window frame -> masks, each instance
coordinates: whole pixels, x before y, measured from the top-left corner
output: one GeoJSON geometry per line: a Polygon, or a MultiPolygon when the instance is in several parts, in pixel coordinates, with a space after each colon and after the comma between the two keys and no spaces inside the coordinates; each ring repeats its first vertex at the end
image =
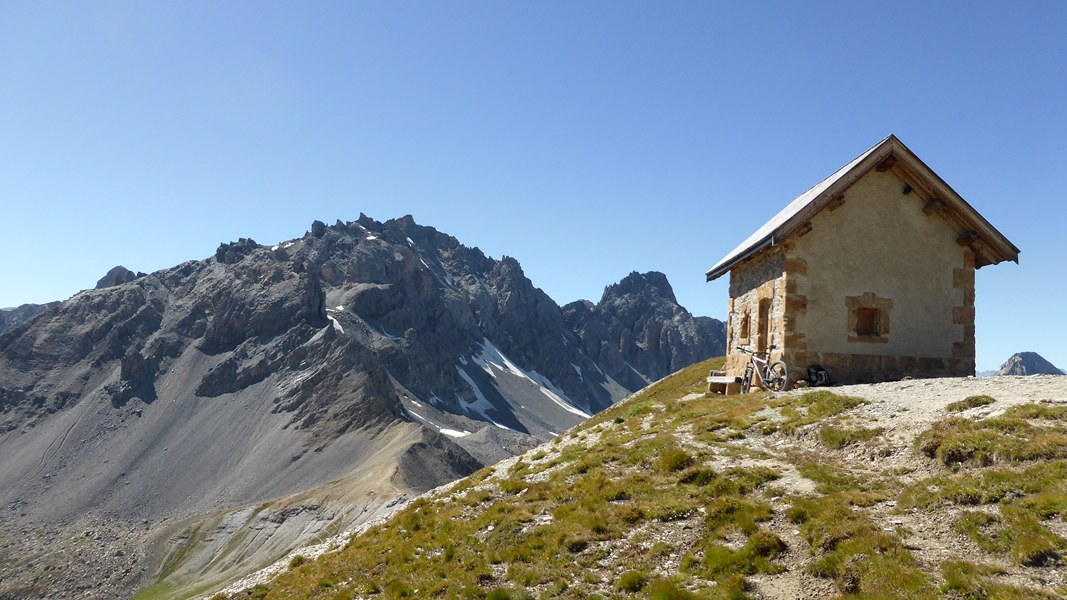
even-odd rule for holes
{"type": "Polygon", "coordinates": [[[891,299],[877,296],[874,292],[866,292],[859,296],[849,296],[845,298],[845,304],[848,310],[848,324],[847,333],[849,342],[872,343],[888,343],[890,332],[890,314],[893,303],[891,299]],[[874,323],[870,322],[873,317],[874,323]]]}

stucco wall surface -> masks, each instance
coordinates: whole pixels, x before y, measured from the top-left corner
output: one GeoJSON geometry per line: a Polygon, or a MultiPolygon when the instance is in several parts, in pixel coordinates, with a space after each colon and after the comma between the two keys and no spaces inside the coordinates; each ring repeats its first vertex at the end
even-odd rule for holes
{"type": "Polygon", "coordinates": [[[940,215],[923,213],[923,202],[914,194],[904,194],[904,182],[891,172],[871,171],[847,190],[844,203],[834,210],[822,210],[811,220],[812,230],[796,239],[796,254],[806,262],[806,275],[797,279],[796,292],[806,298],[806,309],[796,315],[796,331],[804,333],[807,349],[830,353],[911,356],[953,358],[953,343],[964,339],[964,325],[953,323],[953,307],[964,305],[964,290],[953,286],[953,272],[964,265],[966,249],[955,243],[957,233],[940,215]],[[847,297],[863,296],[866,292],[891,301],[889,332],[884,343],[849,341],[847,297]]]}

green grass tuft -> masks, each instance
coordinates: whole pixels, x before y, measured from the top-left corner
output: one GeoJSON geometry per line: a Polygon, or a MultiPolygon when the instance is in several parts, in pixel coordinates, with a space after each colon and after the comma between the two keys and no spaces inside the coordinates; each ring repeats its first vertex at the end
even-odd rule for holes
{"type": "Polygon", "coordinates": [[[834,449],[840,449],[846,446],[872,439],[880,435],[885,430],[882,428],[845,428],[832,425],[826,425],[821,428],[819,432],[820,441],[827,446],[834,449]]]}
{"type": "Polygon", "coordinates": [[[1011,407],[1005,411],[1004,416],[1009,417],[1014,417],[1026,419],[1037,419],[1055,421],[1067,420],[1067,406],[1061,405],[1050,405],[1034,403],[1028,403],[1011,407]]]}
{"type": "Polygon", "coordinates": [[[884,531],[869,519],[862,511],[854,510],[850,502],[850,495],[843,492],[837,492],[818,498],[798,498],[787,512],[787,518],[799,525],[803,536],[820,556],[808,569],[815,576],[833,579],[839,591],[845,594],[873,595],[879,597],[933,598],[936,594],[927,575],[923,573],[897,536],[884,531]]]}
{"type": "Polygon", "coordinates": [[[649,587],[649,596],[650,600],[695,600],[697,597],[691,593],[681,589],[669,581],[661,579],[653,582],[649,587]]]}
{"type": "Polygon", "coordinates": [[[717,537],[725,537],[730,530],[736,530],[747,535],[753,535],[759,530],[757,523],[767,521],[773,517],[773,509],[769,504],[745,499],[735,496],[720,496],[711,501],[705,509],[705,522],[710,531],[717,537]]]}
{"type": "Polygon", "coordinates": [[[916,448],[931,458],[936,458],[946,465],[988,466],[1000,462],[1017,462],[1063,458],[1067,457],[1067,431],[1058,423],[1052,426],[1036,426],[1018,415],[1035,409],[1024,409],[997,417],[975,421],[966,418],[954,417],[936,423],[916,438],[916,448]]]}
{"type": "Polygon", "coordinates": [[[704,548],[704,555],[702,563],[704,575],[718,582],[724,582],[735,574],[748,575],[759,573],[768,573],[772,574],[782,572],[783,568],[772,561],[786,550],[786,545],[777,535],[757,528],[747,540],[744,546],[736,551],[718,543],[711,543],[704,548]]]}
{"type": "Polygon", "coordinates": [[[1053,496],[1050,506],[1059,504],[1054,497],[1063,491],[1064,480],[1067,476],[1067,461],[1059,460],[1035,464],[1022,470],[1007,468],[988,469],[977,473],[965,473],[949,476],[936,476],[922,480],[906,489],[899,497],[898,505],[901,509],[916,508],[934,509],[945,504],[968,505],[990,504],[1005,501],[1020,497],[1037,497],[1047,493],[1053,496]]]}
{"type": "Polygon", "coordinates": [[[617,584],[619,589],[633,593],[638,592],[646,586],[648,578],[645,573],[638,571],[626,571],[620,578],[617,584]]]}
{"type": "Polygon", "coordinates": [[[1067,541],[1044,528],[1033,514],[1014,506],[1004,507],[1001,515],[974,511],[963,512],[954,525],[958,531],[968,536],[985,552],[1002,554],[1007,553],[1016,564],[1027,566],[1041,566],[1047,563],[1058,561],[1061,553],[1067,548],[1067,541]]]}
{"type": "Polygon", "coordinates": [[[693,464],[694,458],[684,450],[673,444],[666,447],[662,450],[657,463],[658,470],[663,473],[671,473],[683,470],[693,464]]]}
{"type": "Polygon", "coordinates": [[[1062,597],[1047,591],[1030,588],[1022,588],[998,582],[992,577],[1003,574],[1003,570],[992,566],[975,564],[963,561],[944,561],[941,566],[941,572],[945,582],[940,589],[949,597],[979,600],[1051,600],[1062,597]]]}
{"type": "Polygon", "coordinates": [[[787,433],[791,433],[802,427],[842,413],[865,403],[863,399],[856,397],[838,395],[825,390],[806,392],[798,397],[781,399],[774,405],[780,407],[782,415],[787,419],[778,426],[780,430],[787,433]]]}
{"type": "Polygon", "coordinates": [[[946,406],[946,410],[950,412],[960,412],[972,408],[989,405],[996,401],[993,397],[986,395],[969,396],[962,400],[950,403],[946,406]]]}

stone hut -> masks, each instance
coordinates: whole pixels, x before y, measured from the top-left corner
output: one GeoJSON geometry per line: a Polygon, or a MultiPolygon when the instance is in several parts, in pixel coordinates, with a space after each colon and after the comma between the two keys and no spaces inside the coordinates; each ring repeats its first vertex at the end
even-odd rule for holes
{"type": "Polygon", "coordinates": [[[706,272],[708,282],[730,273],[727,370],[730,375],[741,375],[749,357],[735,349],[739,346],[762,351],[774,346],[771,357],[788,365],[792,382],[803,377],[809,365],[824,365],[833,381],[847,383],[893,380],[903,377],[966,376],[975,373],[975,269],[1018,258],[1019,250],[895,136],[889,136],[804,193],[706,272]]]}

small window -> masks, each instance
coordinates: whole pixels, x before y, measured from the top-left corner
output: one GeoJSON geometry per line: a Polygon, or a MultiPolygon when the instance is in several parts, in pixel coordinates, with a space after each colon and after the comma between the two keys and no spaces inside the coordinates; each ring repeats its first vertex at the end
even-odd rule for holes
{"type": "Polygon", "coordinates": [[[890,333],[890,315],[893,304],[892,299],[880,297],[871,292],[866,292],[860,296],[850,296],[845,298],[845,303],[848,313],[848,324],[847,333],[849,342],[872,343],[888,343],[890,333]]]}
{"type": "Polygon", "coordinates": [[[746,311],[743,315],[741,319],[740,330],[740,334],[739,336],[741,340],[747,340],[750,336],[750,317],[748,312],[746,311]]]}
{"type": "Polygon", "coordinates": [[[857,336],[881,336],[881,319],[880,310],[876,308],[866,307],[858,307],[856,314],[857,321],[856,322],[855,332],[857,336]]]}

